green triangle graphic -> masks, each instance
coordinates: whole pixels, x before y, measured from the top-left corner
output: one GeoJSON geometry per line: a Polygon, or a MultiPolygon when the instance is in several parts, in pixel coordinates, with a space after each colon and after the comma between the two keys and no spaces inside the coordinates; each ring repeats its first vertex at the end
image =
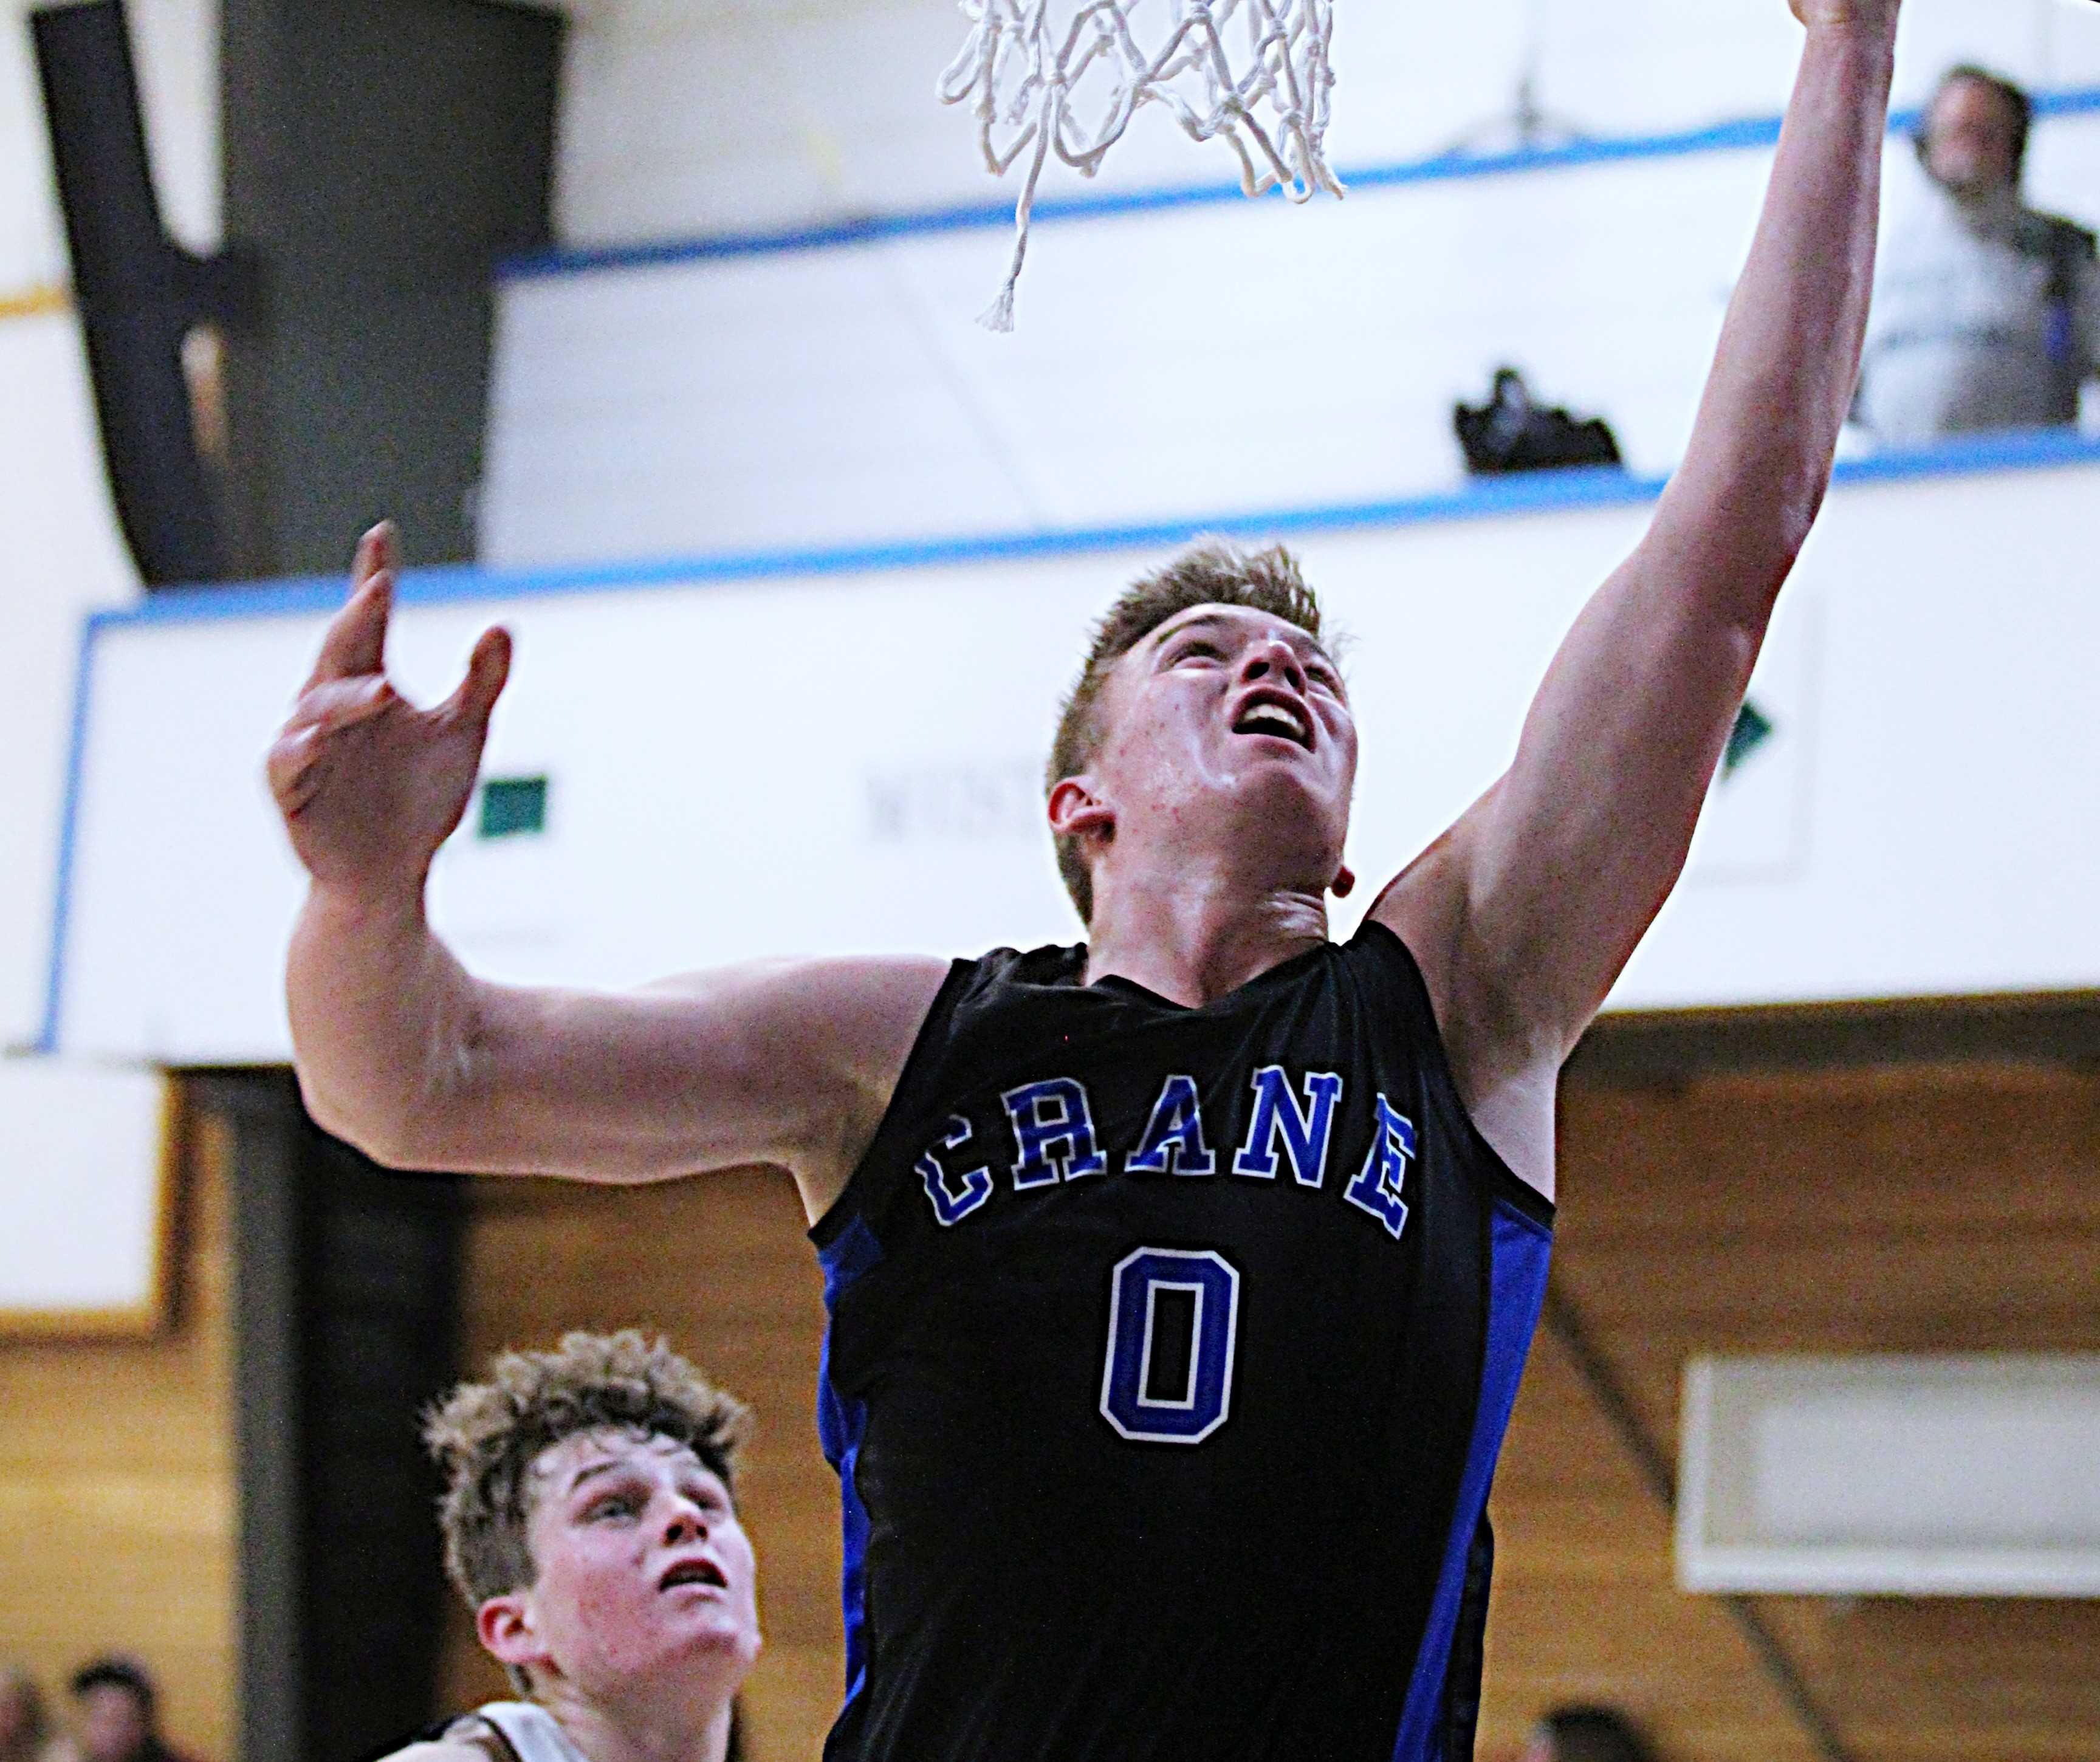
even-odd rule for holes
{"type": "Polygon", "coordinates": [[[1746,699],[1740,710],[1727,739],[1722,763],[1722,777],[1724,782],[1732,777],[1741,765],[1768,742],[1776,732],[1776,724],[1752,702],[1746,699]]]}

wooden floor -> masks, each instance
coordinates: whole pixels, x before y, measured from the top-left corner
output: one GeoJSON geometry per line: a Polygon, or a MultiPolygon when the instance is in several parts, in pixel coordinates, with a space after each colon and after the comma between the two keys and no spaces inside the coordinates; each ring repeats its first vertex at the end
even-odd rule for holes
{"type": "MultiPolygon", "coordinates": [[[[1971,1068],[1727,1079],[1635,1090],[1570,1086],[1563,1104],[1563,1213],[1556,1287],[1632,1394],[1640,1422],[1674,1451],[1679,1372],[1695,1351],[2100,1348],[2100,1077],[2047,1069],[1971,1068]]],[[[818,1277],[785,1180],[753,1174],[626,1192],[490,1182],[476,1187],[466,1280],[470,1352],[550,1341],[567,1326],[657,1328],[760,1408],[763,1425],[743,1492],[763,1562],[767,1650],[746,1696],[757,1762],[812,1762],[840,1693],[836,1487],[816,1448],[813,1405],[822,1312],[818,1277]]],[[[1674,1762],[1813,1762],[1815,1754],[1720,1602],[1674,1589],[1669,1520],[1564,1350],[1542,1333],[1493,1504],[1502,1545],[1480,1753],[1484,1762],[1513,1758],[1529,1722],[1556,1701],[1601,1698],[1633,1708],[1674,1762]]],[[[2100,1604],[1766,1599],[1759,1605],[1860,1762],[2090,1762],[2100,1755],[2100,1604]]],[[[461,1616],[447,1651],[448,1687],[455,1706],[501,1691],[461,1616]]]]}

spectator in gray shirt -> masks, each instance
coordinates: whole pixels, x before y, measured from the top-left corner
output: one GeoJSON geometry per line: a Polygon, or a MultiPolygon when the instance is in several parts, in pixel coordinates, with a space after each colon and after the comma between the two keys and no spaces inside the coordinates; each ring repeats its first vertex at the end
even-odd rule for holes
{"type": "Polygon", "coordinates": [[[1948,435],[1998,429],[2072,425],[2078,420],[2080,385],[2100,374],[2100,277],[2093,235],[2067,220],[2025,207],[2020,189],[2032,108],[2021,89],[1977,67],[1958,66],[1943,78],[1917,146],[1930,185],[1921,208],[1891,233],[1880,258],[1855,417],[1882,445],[1918,445],[1948,435]]]}

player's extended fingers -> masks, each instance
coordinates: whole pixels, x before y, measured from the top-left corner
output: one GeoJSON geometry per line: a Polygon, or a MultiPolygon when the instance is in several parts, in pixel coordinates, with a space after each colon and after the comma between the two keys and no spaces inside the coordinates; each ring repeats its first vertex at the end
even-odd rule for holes
{"type": "Polygon", "coordinates": [[[377,527],[360,543],[351,597],[328,628],[309,683],[382,672],[385,641],[395,584],[391,540],[377,527]]]}
{"type": "Polygon", "coordinates": [[[500,625],[486,629],[477,641],[469,663],[465,677],[443,707],[446,713],[470,725],[484,729],[509,677],[514,646],[509,632],[500,625]]]}
{"type": "Polygon", "coordinates": [[[392,571],[396,566],[397,540],[395,529],[390,521],[381,521],[362,535],[356,547],[351,573],[352,592],[363,586],[370,577],[383,571],[392,571]]]}

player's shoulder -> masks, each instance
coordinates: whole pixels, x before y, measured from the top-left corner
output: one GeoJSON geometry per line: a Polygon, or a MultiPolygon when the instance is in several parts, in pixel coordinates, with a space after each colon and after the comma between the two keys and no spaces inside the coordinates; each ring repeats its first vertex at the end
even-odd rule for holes
{"type": "Polygon", "coordinates": [[[731,1037],[776,1066],[783,1051],[801,1056],[803,1074],[830,1073],[864,1082],[871,1073],[893,1074],[950,975],[954,963],[936,956],[883,955],[771,959],[671,976],[643,989],[652,1008],[664,1011],[684,1031],[731,1037]]]}
{"type": "Polygon", "coordinates": [[[438,1739],[417,1741],[381,1759],[379,1762],[507,1762],[506,1751],[494,1738],[474,1735],[455,1737],[449,1734],[438,1739]]]}
{"type": "Polygon", "coordinates": [[[937,1042],[955,1038],[973,1040],[994,1024],[1018,1015],[1035,1021],[1043,1004],[1060,999],[1085,999],[1086,945],[1061,946],[1052,945],[1023,949],[1001,945],[975,956],[952,961],[924,1015],[928,1039],[937,1042]]]}
{"type": "Polygon", "coordinates": [[[515,1755],[496,1725],[477,1710],[430,1725],[404,1746],[373,1759],[371,1762],[515,1762],[515,1755]]]}
{"type": "Polygon", "coordinates": [[[1088,957],[1087,945],[1047,944],[1024,949],[1005,946],[997,947],[963,964],[976,984],[1005,983],[1039,987],[1063,987],[1074,985],[1083,976],[1088,957]]]}
{"type": "Polygon", "coordinates": [[[796,1001],[806,1009],[811,1007],[853,1037],[863,1040],[871,1036],[883,1043],[908,1042],[954,971],[954,962],[933,956],[892,955],[834,958],[809,962],[800,967],[796,1001]]]}
{"type": "Polygon", "coordinates": [[[910,954],[823,955],[755,959],[731,965],[668,975],[641,988],[640,995],[673,1002],[737,998],[775,1003],[832,1003],[901,993],[909,994],[938,986],[952,963],[941,957],[910,954]]]}

